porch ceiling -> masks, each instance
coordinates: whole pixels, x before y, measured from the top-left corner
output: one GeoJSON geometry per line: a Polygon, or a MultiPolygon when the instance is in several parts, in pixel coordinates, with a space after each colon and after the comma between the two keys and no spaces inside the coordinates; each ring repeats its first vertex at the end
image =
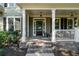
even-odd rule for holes
{"type": "Polygon", "coordinates": [[[31,15],[41,15],[39,14],[46,15],[51,15],[51,11],[49,10],[25,10],[31,15]]]}
{"type": "Polygon", "coordinates": [[[57,8],[55,9],[67,8],[71,9],[72,8],[79,8],[79,3],[17,3],[19,7],[20,6],[22,8],[30,9],[35,8],[41,8],[39,9],[45,8],[43,9],[48,8],[48,9],[51,8],[57,8]]]}

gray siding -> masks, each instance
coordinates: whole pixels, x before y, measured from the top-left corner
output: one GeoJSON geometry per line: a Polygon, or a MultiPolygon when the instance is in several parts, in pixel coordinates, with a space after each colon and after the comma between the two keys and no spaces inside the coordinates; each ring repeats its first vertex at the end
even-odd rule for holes
{"type": "Polygon", "coordinates": [[[32,26],[33,22],[33,18],[31,17],[30,16],[29,23],[29,36],[32,37],[33,35],[33,24],[32,26]]]}
{"type": "Polygon", "coordinates": [[[51,19],[50,18],[46,18],[46,29],[47,33],[51,33],[51,19]]]}

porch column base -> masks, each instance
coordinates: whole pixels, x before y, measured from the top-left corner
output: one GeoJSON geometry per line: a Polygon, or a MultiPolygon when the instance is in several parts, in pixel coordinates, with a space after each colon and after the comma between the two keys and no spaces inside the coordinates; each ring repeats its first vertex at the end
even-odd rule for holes
{"type": "Polygon", "coordinates": [[[26,42],[26,37],[22,37],[20,40],[20,42],[26,42]]]}
{"type": "Polygon", "coordinates": [[[74,28],[75,30],[75,37],[74,35],[75,42],[79,42],[79,29],[78,28],[74,28]]]}
{"type": "Polygon", "coordinates": [[[20,39],[19,48],[27,48],[26,45],[26,37],[23,37],[20,39]]]}

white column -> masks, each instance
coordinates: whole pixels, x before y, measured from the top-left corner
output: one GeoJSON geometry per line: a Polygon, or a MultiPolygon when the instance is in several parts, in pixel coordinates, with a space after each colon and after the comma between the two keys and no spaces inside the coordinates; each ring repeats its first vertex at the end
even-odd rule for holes
{"type": "Polygon", "coordinates": [[[6,30],[7,32],[9,27],[8,26],[8,16],[6,19],[6,30]]]}
{"type": "Polygon", "coordinates": [[[23,11],[22,18],[22,37],[21,42],[25,42],[26,40],[26,17],[25,13],[26,15],[25,10],[24,8],[23,10],[22,13],[23,11]]]}
{"type": "Polygon", "coordinates": [[[52,42],[56,42],[55,35],[55,9],[53,9],[52,12],[52,42]]]}
{"type": "Polygon", "coordinates": [[[27,37],[29,37],[29,14],[27,14],[27,37]]]}

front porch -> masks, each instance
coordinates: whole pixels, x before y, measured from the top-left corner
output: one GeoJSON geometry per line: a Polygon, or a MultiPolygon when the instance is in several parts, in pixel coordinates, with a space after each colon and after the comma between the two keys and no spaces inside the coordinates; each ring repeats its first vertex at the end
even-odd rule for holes
{"type": "Polygon", "coordinates": [[[38,40],[43,39],[49,41],[55,42],[53,41],[57,42],[55,41],[75,41],[77,42],[78,41],[78,37],[77,39],[77,41],[76,41],[75,36],[77,37],[76,35],[76,31],[79,32],[79,31],[75,29],[78,29],[79,23],[79,17],[78,19],[79,15],[78,10],[59,10],[61,9],[55,10],[50,11],[52,10],[29,10],[31,9],[27,10],[25,8],[23,15],[23,19],[22,20],[24,19],[24,21],[22,21],[22,25],[23,26],[22,29],[22,35],[23,41],[25,36],[26,40],[35,39],[40,39],[38,40]]]}

